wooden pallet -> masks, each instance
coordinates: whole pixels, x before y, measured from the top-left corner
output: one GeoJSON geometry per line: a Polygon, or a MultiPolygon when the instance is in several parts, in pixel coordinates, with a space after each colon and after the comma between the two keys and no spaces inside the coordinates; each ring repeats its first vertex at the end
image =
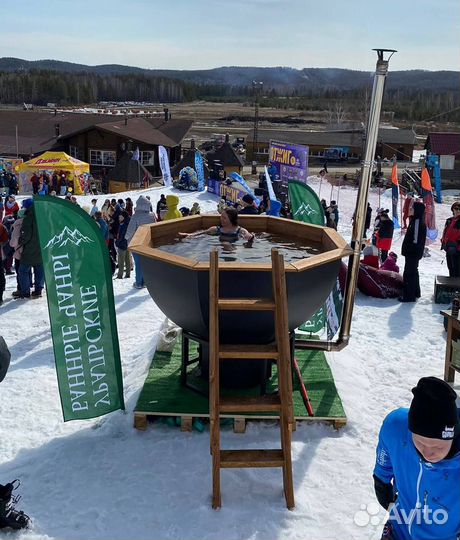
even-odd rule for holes
{"type": "MultiPolygon", "coordinates": [[[[196,418],[208,422],[209,418],[209,414],[196,414],[192,416],[186,413],[179,413],[172,415],[167,412],[162,413],[158,411],[154,413],[150,412],[134,411],[134,428],[145,431],[150,423],[161,417],[180,418],[180,423],[181,431],[192,431],[193,419],[196,418]]],[[[279,416],[275,415],[266,415],[262,416],[250,415],[221,414],[220,416],[225,419],[229,419],[233,420],[233,431],[236,433],[244,433],[246,429],[246,423],[249,421],[268,421],[279,420],[279,416]]],[[[343,417],[312,417],[307,416],[303,417],[293,417],[296,421],[311,424],[323,423],[331,425],[337,430],[343,428],[347,423],[347,418],[343,417]]]]}

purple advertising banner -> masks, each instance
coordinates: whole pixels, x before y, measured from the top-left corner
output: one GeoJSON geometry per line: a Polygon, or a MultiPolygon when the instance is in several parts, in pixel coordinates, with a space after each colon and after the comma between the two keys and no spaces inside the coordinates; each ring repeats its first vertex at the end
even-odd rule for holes
{"type": "Polygon", "coordinates": [[[215,180],[208,178],[207,182],[208,184],[208,192],[213,193],[223,198],[225,197],[228,202],[235,203],[245,195],[249,192],[243,190],[241,185],[237,182],[233,182],[232,185],[228,185],[224,182],[215,180]]]}
{"type": "Polygon", "coordinates": [[[270,164],[269,171],[272,181],[280,181],[287,186],[288,180],[295,180],[306,183],[308,175],[308,158],[309,150],[308,146],[304,146],[285,142],[274,141],[270,141],[269,160],[270,164]]]}

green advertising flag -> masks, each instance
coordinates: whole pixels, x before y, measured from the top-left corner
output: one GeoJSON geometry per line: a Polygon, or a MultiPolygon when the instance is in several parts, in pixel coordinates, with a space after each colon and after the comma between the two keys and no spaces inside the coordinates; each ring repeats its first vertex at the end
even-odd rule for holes
{"type": "Polygon", "coordinates": [[[288,182],[289,198],[292,211],[293,219],[300,221],[317,225],[325,225],[325,220],[324,211],[320,201],[317,195],[309,186],[302,182],[291,180],[288,182]]]}
{"type": "MultiPolygon", "coordinates": [[[[324,226],[325,222],[324,210],[318,197],[311,187],[302,182],[291,180],[288,183],[289,197],[293,219],[311,224],[324,226]]],[[[322,332],[326,325],[329,331],[329,317],[331,312],[330,305],[326,303],[307,321],[299,327],[301,330],[316,333],[322,332]]]]}
{"type": "Polygon", "coordinates": [[[123,387],[111,271],[108,250],[98,225],[87,213],[74,204],[56,197],[35,196],[34,203],[44,270],[53,344],[62,409],[65,421],[98,417],[118,409],[124,410],[123,387]]]}
{"type": "Polygon", "coordinates": [[[311,318],[300,326],[299,328],[301,331],[313,333],[319,333],[323,331],[326,325],[326,317],[327,315],[326,310],[326,306],[324,303],[311,318]]]}
{"type": "Polygon", "coordinates": [[[340,286],[338,278],[329,296],[326,301],[327,321],[327,334],[329,341],[335,336],[338,331],[340,327],[342,314],[343,303],[343,299],[340,286]]]}

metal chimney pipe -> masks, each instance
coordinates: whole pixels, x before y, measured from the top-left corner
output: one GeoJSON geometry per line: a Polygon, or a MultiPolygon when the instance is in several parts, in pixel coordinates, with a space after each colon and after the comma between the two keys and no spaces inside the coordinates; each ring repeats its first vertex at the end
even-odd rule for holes
{"type": "Polygon", "coordinates": [[[368,197],[372,176],[372,167],[376,149],[380,117],[385,82],[390,58],[397,51],[389,49],[374,49],[377,53],[378,57],[375,74],[366,135],[366,141],[361,171],[361,175],[356,206],[354,224],[352,234],[351,246],[353,253],[349,259],[341,326],[338,338],[335,342],[329,341],[303,341],[303,348],[327,350],[340,350],[348,344],[354,305],[358,275],[362,240],[363,236],[368,197]],[[384,53],[391,53],[385,61],[384,53]]]}
{"type": "Polygon", "coordinates": [[[374,49],[377,53],[378,57],[375,74],[366,137],[366,142],[363,163],[362,161],[361,175],[352,234],[351,246],[353,253],[349,259],[342,323],[339,336],[348,341],[349,337],[357,283],[361,250],[369,192],[372,176],[373,163],[376,149],[385,82],[388,71],[389,60],[396,51],[388,49],[374,49]],[[390,53],[385,61],[384,53],[390,53]]]}

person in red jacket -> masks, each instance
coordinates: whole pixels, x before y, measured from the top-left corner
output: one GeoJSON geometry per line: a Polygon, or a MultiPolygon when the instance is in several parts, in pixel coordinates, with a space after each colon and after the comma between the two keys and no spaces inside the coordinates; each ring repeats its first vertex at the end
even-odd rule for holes
{"type": "Polygon", "coordinates": [[[7,230],[5,226],[0,222],[0,305],[3,301],[3,295],[5,288],[6,283],[5,272],[3,262],[3,256],[2,249],[4,245],[8,242],[9,238],[7,230]]]}
{"type": "Polygon", "coordinates": [[[446,251],[446,260],[450,277],[460,277],[460,202],[453,204],[451,208],[453,215],[452,217],[447,219],[445,225],[440,248],[446,251]]]}
{"type": "Polygon", "coordinates": [[[19,210],[19,206],[15,199],[15,195],[8,195],[6,199],[4,206],[5,216],[6,217],[10,215],[16,215],[19,210]]]}
{"type": "Polygon", "coordinates": [[[380,215],[380,221],[378,225],[378,229],[375,234],[377,239],[377,248],[379,249],[381,262],[384,263],[387,258],[388,253],[391,248],[394,230],[394,225],[392,220],[388,215],[388,210],[384,210],[380,215]]]}
{"type": "Polygon", "coordinates": [[[412,193],[408,192],[404,201],[402,212],[403,227],[403,229],[407,229],[407,223],[411,215],[413,207],[414,202],[414,198],[412,193]]]}
{"type": "Polygon", "coordinates": [[[361,263],[374,268],[379,269],[379,252],[376,246],[376,239],[377,238],[373,237],[372,244],[365,247],[362,252],[363,256],[361,263]]]}

